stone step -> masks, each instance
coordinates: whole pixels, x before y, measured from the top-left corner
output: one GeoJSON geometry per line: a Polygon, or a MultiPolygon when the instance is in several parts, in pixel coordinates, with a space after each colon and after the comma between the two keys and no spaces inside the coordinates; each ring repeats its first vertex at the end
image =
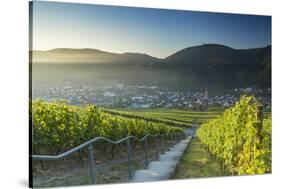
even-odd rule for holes
{"type": "Polygon", "coordinates": [[[166,154],[172,156],[174,156],[176,158],[180,158],[182,156],[183,152],[184,151],[174,150],[169,150],[171,151],[167,151],[164,155],[166,154]]]}
{"type": "Polygon", "coordinates": [[[159,155],[159,159],[157,161],[153,161],[149,163],[148,167],[145,169],[137,170],[132,178],[132,182],[139,182],[154,181],[165,180],[170,178],[174,172],[177,164],[179,161],[190,141],[192,137],[188,136],[187,138],[181,141],[177,144],[175,145],[163,154],[159,155]]]}
{"type": "Polygon", "coordinates": [[[164,154],[159,156],[159,161],[165,162],[166,161],[172,161],[177,162],[178,161],[178,157],[176,156],[171,155],[167,154],[164,154]]]}
{"type": "Polygon", "coordinates": [[[169,174],[168,174],[165,172],[158,172],[154,170],[153,171],[148,169],[142,169],[144,170],[140,170],[136,171],[132,180],[134,182],[140,182],[155,181],[167,179],[167,178],[169,174]]]}
{"type": "Polygon", "coordinates": [[[150,163],[148,167],[148,169],[155,170],[160,169],[158,170],[162,169],[165,170],[163,169],[170,168],[175,168],[177,164],[175,161],[154,161],[150,163]]]}

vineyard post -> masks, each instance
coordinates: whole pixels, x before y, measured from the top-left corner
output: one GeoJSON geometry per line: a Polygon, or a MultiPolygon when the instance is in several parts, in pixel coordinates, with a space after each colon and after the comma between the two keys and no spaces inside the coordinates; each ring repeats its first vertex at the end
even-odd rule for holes
{"type": "Polygon", "coordinates": [[[41,159],[40,163],[42,167],[42,169],[45,169],[44,163],[41,159]]]}
{"type": "Polygon", "coordinates": [[[155,151],[156,149],[156,161],[158,158],[158,136],[156,136],[156,142],[155,140],[156,147],[155,151]]]}
{"type": "Polygon", "coordinates": [[[79,157],[81,162],[83,163],[83,158],[82,149],[80,149],[79,152],[79,157]]]}
{"type": "Polygon", "coordinates": [[[164,152],[165,151],[164,138],[164,134],[161,135],[162,151],[164,152]]]}
{"type": "MultiPolygon", "coordinates": [[[[259,122],[258,121],[257,128],[257,136],[259,140],[260,145],[262,142],[262,135],[261,131],[262,133],[263,123],[263,106],[261,105],[258,106],[257,118],[259,122]]],[[[250,158],[251,160],[254,156],[254,152],[252,152],[250,158]]]]}
{"type": "Polygon", "coordinates": [[[130,139],[127,140],[127,144],[128,158],[128,174],[129,180],[132,176],[131,171],[131,150],[130,139]]]}
{"type": "Polygon", "coordinates": [[[262,141],[262,135],[261,133],[263,125],[263,106],[261,105],[258,107],[257,118],[259,121],[258,128],[257,128],[258,130],[258,134],[257,132],[260,142],[262,141]]]}
{"type": "Polygon", "coordinates": [[[168,137],[167,135],[169,146],[171,142],[171,134],[169,132],[168,137]]]}
{"type": "Polygon", "coordinates": [[[90,168],[90,174],[91,176],[92,184],[95,184],[96,183],[95,172],[94,173],[95,169],[94,171],[95,167],[95,163],[93,149],[93,144],[90,144],[88,148],[89,152],[90,168]]]}
{"type": "Polygon", "coordinates": [[[145,144],[145,167],[149,166],[148,165],[148,161],[147,152],[147,136],[144,140],[145,144]]]}

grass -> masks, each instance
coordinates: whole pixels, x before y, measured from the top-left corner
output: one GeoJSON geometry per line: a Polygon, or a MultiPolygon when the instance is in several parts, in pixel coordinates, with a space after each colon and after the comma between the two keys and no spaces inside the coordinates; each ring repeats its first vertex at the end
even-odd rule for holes
{"type": "Polygon", "coordinates": [[[220,164],[216,160],[212,159],[208,153],[204,148],[203,145],[197,137],[192,140],[182,158],[179,164],[176,169],[175,174],[172,179],[181,179],[192,178],[211,177],[224,176],[229,175],[226,171],[224,174],[221,170],[220,164]]]}
{"type": "MultiPolygon", "coordinates": [[[[92,184],[91,179],[89,172],[89,167],[87,164],[86,166],[73,168],[72,170],[65,171],[60,174],[53,175],[52,173],[49,173],[48,176],[34,177],[33,183],[35,188],[36,187],[50,187],[67,186],[86,185],[90,185],[92,184]]],[[[128,170],[127,166],[127,162],[119,164],[118,164],[108,167],[110,168],[105,168],[97,173],[96,174],[97,184],[120,183],[124,182],[128,182],[128,175],[127,170],[128,170]]],[[[142,168],[141,167],[141,163],[138,161],[132,161],[132,165],[131,165],[133,170],[142,168]]]]}

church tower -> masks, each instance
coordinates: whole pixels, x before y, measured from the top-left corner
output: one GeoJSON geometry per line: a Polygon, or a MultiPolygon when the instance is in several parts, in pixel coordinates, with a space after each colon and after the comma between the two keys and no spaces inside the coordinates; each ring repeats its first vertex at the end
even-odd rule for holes
{"type": "Polygon", "coordinates": [[[204,99],[208,99],[208,92],[207,88],[206,88],[204,96],[204,99]]]}

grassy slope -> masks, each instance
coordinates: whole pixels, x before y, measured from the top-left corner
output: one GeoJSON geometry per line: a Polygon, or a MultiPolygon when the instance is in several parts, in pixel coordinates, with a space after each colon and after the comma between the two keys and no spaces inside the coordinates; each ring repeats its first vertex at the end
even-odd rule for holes
{"type": "Polygon", "coordinates": [[[198,138],[196,136],[191,142],[186,152],[183,156],[177,168],[174,177],[173,175],[173,179],[181,179],[192,178],[209,177],[224,176],[228,174],[224,174],[221,171],[220,164],[216,161],[210,157],[210,156],[205,149],[204,149],[202,144],[198,138]]]}

